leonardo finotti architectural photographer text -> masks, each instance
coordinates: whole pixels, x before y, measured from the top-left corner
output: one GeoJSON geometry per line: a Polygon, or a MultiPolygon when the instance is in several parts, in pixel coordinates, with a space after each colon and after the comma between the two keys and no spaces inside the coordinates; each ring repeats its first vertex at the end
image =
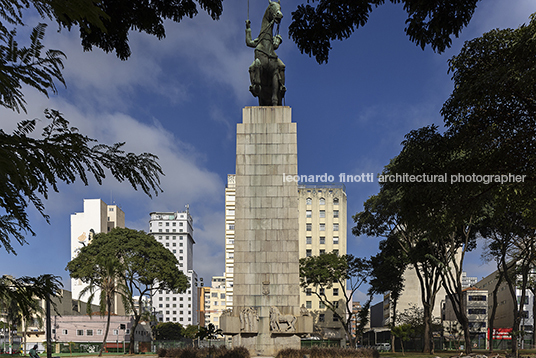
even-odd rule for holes
{"type": "MultiPolygon", "coordinates": [[[[499,175],[489,174],[485,175],[477,174],[453,174],[449,176],[447,173],[441,174],[412,174],[404,173],[402,174],[383,175],[381,174],[377,175],[377,179],[378,183],[389,182],[428,183],[448,183],[452,184],[461,183],[481,183],[485,184],[496,183],[502,184],[507,183],[515,183],[524,182],[526,175],[504,174],[499,175]]],[[[353,175],[341,173],[337,176],[331,175],[326,173],[317,175],[292,175],[283,173],[283,182],[298,182],[303,183],[334,182],[336,177],[340,183],[355,183],[374,182],[375,177],[373,173],[364,173],[353,175]]]]}

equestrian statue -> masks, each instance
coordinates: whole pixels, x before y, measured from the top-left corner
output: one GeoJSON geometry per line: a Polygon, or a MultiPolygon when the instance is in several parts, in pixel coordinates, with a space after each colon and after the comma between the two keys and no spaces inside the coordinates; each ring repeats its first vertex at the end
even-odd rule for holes
{"type": "Polygon", "coordinates": [[[259,102],[259,106],[281,106],[286,91],[285,82],[285,65],[278,57],[275,51],[282,42],[282,37],[278,34],[274,36],[273,31],[274,24],[279,25],[283,15],[281,11],[280,1],[269,1],[269,5],[265,12],[261,26],[261,30],[258,38],[252,39],[251,32],[250,21],[246,20],[246,46],[255,48],[255,59],[249,67],[250,78],[251,84],[249,89],[253,96],[258,97],[259,102]]]}

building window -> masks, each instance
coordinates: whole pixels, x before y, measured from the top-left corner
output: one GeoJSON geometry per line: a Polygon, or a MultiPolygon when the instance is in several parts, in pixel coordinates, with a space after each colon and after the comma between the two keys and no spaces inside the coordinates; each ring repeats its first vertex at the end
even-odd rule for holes
{"type": "Polygon", "coordinates": [[[83,336],[84,334],[84,330],[76,330],[76,335],[79,336],[83,336]]]}
{"type": "MultiPolygon", "coordinates": [[[[486,301],[486,296],[484,295],[469,295],[468,298],[469,301],[486,301]]],[[[520,299],[518,296],[518,303],[520,299]]]]}
{"type": "Polygon", "coordinates": [[[93,336],[93,330],[91,329],[87,329],[86,331],[86,335],[89,336],[93,336]]]}
{"type": "Polygon", "coordinates": [[[339,205],[339,199],[338,198],[334,198],[333,201],[333,205],[339,205]]]}
{"type": "Polygon", "coordinates": [[[312,296],[312,290],[311,288],[307,288],[306,291],[306,296],[312,296]]]}
{"type": "Polygon", "coordinates": [[[319,213],[319,217],[321,218],[325,218],[325,210],[320,210],[319,213]]]}
{"type": "Polygon", "coordinates": [[[312,203],[312,199],[311,198],[307,198],[306,201],[306,205],[311,205],[312,203]]]}
{"type": "Polygon", "coordinates": [[[319,255],[325,254],[325,249],[320,249],[319,251],[319,255]]]}
{"type": "Polygon", "coordinates": [[[233,224],[229,224],[228,226],[228,230],[235,230],[235,225],[233,224]]]}
{"type": "Polygon", "coordinates": [[[320,288],[319,293],[321,294],[319,295],[324,295],[325,291],[325,289],[324,288],[320,288]]]}
{"type": "Polygon", "coordinates": [[[306,301],[306,308],[311,309],[312,307],[312,301],[306,301]]]}
{"type": "Polygon", "coordinates": [[[338,245],[339,243],[339,237],[333,237],[333,243],[334,245],[338,245]]]}
{"type": "Polygon", "coordinates": [[[319,201],[319,205],[325,205],[325,198],[320,198],[319,201]]]}
{"type": "Polygon", "coordinates": [[[333,213],[333,217],[335,218],[339,218],[339,210],[334,210],[333,213]]]}
{"type": "Polygon", "coordinates": [[[339,289],[337,288],[333,288],[333,294],[334,296],[338,296],[339,294],[339,289]]]}
{"type": "Polygon", "coordinates": [[[307,238],[306,236],[306,244],[310,244],[308,245],[312,244],[312,237],[308,236],[307,238]]]}
{"type": "Polygon", "coordinates": [[[468,310],[468,314],[486,314],[486,309],[484,308],[472,308],[474,309],[469,308],[468,310]]]}
{"type": "Polygon", "coordinates": [[[335,315],[333,315],[333,321],[335,322],[339,321],[338,317],[335,315]]]}
{"type": "Polygon", "coordinates": [[[63,329],[62,332],[63,335],[67,335],[68,334],[68,330],[67,329],[63,329]]]}
{"type": "Polygon", "coordinates": [[[307,223],[306,226],[306,231],[312,231],[312,225],[311,223],[307,223]]]}
{"type": "Polygon", "coordinates": [[[325,223],[321,223],[319,226],[319,230],[321,231],[325,231],[325,223]]]}
{"type": "Polygon", "coordinates": [[[211,297],[213,297],[217,298],[218,297],[218,293],[216,292],[212,292],[211,295],[211,297]]]}
{"type": "Polygon", "coordinates": [[[325,244],[325,237],[320,237],[320,244],[325,244]]]}
{"type": "Polygon", "coordinates": [[[336,255],[338,256],[339,254],[339,250],[338,249],[334,249],[332,252],[336,255]]]}
{"type": "Polygon", "coordinates": [[[333,226],[333,231],[339,231],[339,225],[338,223],[334,223],[333,226]]]}
{"type": "Polygon", "coordinates": [[[220,295],[220,299],[225,299],[226,295],[225,297],[225,293],[221,293],[220,295]]]}
{"type": "Polygon", "coordinates": [[[307,249],[306,252],[306,257],[311,257],[312,255],[312,251],[311,249],[307,249]]]}
{"type": "Polygon", "coordinates": [[[325,309],[326,307],[324,303],[323,302],[319,302],[319,309],[325,309]]]}
{"type": "Polygon", "coordinates": [[[311,218],[312,216],[312,211],[310,210],[306,210],[306,216],[307,218],[311,218]]]}
{"type": "Polygon", "coordinates": [[[318,321],[321,322],[325,322],[325,314],[319,314],[319,316],[318,321]]]}

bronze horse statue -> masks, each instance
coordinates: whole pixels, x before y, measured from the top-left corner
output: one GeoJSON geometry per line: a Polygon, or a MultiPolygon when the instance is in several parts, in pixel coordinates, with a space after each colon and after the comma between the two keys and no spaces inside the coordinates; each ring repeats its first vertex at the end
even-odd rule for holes
{"type": "Polygon", "coordinates": [[[269,5],[265,12],[262,22],[260,34],[257,39],[252,39],[249,19],[246,22],[246,45],[255,48],[255,59],[249,68],[250,78],[251,84],[249,89],[253,96],[258,97],[259,102],[259,106],[281,106],[286,91],[285,82],[285,65],[278,57],[275,51],[279,46],[282,41],[282,37],[278,34],[274,37],[273,32],[273,24],[279,24],[283,16],[279,0],[277,1],[269,1],[269,5]]]}

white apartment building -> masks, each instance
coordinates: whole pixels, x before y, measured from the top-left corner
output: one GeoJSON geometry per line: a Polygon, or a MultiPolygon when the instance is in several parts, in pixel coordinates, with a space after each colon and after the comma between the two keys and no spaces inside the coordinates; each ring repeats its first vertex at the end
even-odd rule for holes
{"type": "Polygon", "coordinates": [[[226,280],[225,276],[213,276],[212,278],[211,287],[208,293],[208,297],[205,298],[205,324],[207,327],[210,323],[214,324],[215,328],[218,329],[220,324],[219,319],[222,313],[226,308],[226,280]]]}
{"type": "Polygon", "coordinates": [[[195,242],[193,238],[193,221],[187,205],[187,210],[180,212],[154,212],[150,213],[149,229],[149,234],[153,235],[156,240],[161,243],[175,255],[179,262],[179,269],[189,278],[190,286],[186,292],[182,293],[167,291],[158,291],[153,295],[152,302],[152,306],[156,312],[160,314],[160,320],[164,322],[175,322],[180,323],[184,326],[198,324],[198,278],[196,273],[193,268],[193,246],[195,242]]]}
{"type": "MultiPolygon", "coordinates": [[[[317,183],[317,184],[298,184],[299,200],[299,254],[300,258],[320,255],[324,253],[335,252],[344,256],[347,252],[347,198],[344,184],[317,183]]],[[[345,334],[341,324],[329,309],[324,306],[313,292],[314,287],[300,290],[300,305],[304,305],[314,318],[314,335],[324,339],[343,339],[345,334]]],[[[344,296],[345,286],[334,286],[324,292],[330,302],[339,301],[340,310],[344,312],[346,302],[344,296]]]]}
{"type": "MultiPolygon", "coordinates": [[[[116,205],[108,205],[100,199],[84,199],[83,208],[83,212],[79,212],[71,215],[71,260],[76,257],[79,249],[86,245],[90,244],[95,234],[108,232],[113,228],[118,227],[125,228],[125,213],[116,205]]],[[[88,294],[80,298],[80,292],[87,286],[78,279],[71,279],[71,289],[73,298],[87,302],[88,294]]],[[[114,314],[125,314],[119,295],[116,295],[114,302],[114,314]]],[[[99,294],[97,292],[92,304],[99,305],[99,294]]]]}
{"type": "Polygon", "coordinates": [[[236,177],[234,173],[227,176],[227,184],[225,190],[225,274],[224,272],[226,289],[226,307],[232,310],[233,302],[233,285],[234,279],[233,275],[234,261],[234,249],[235,227],[235,204],[236,192],[235,181],[236,177]]]}

